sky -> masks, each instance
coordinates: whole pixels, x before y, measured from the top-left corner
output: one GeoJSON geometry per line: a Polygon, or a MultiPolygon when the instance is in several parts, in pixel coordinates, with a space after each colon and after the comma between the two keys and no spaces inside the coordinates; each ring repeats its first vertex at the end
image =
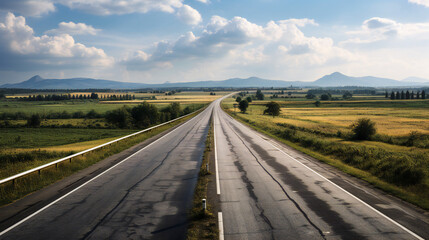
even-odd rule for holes
{"type": "Polygon", "coordinates": [[[292,81],[313,81],[327,74],[338,72],[353,76],[376,76],[402,80],[410,76],[429,79],[429,0],[199,0],[1,0],[0,5],[0,84],[21,82],[35,75],[45,78],[62,78],[85,77],[129,82],[152,83],[221,80],[238,77],[244,78],[254,76],[269,79],[292,81]]]}

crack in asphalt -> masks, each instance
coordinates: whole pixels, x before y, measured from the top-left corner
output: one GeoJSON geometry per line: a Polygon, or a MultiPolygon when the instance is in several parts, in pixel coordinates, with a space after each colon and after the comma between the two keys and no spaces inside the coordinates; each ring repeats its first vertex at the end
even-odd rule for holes
{"type": "Polygon", "coordinates": [[[297,209],[301,212],[304,217],[309,223],[312,227],[313,226],[323,239],[327,239],[326,238],[322,230],[314,223],[311,220],[305,212],[295,200],[289,195],[285,189],[275,177],[262,165],[257,157],[250,148],[246,145],[244,141],[233,129],[230,124],[227,124],[230,128],[233,133],[238,137],[243,144],[245,146],[255,159],[265,172],[277,183],[284,193],[293,203],[297,209]]]}
{"type": "Polygon", "coordinates": [[[238,160],[238,154],[233,149],[231,141],[229,137],[226,133],[224,128],[222,128],[222,132],[223,131],[229,146],[230,146],[230,150],[233,154],[235,159],[237,159],[235,162],[234,160],[234,165],[238,168],[239,172],[243,173],[241,177],[243,181],[246,185],[246,187],[249,193],[250,197],[254,200],[256,208],[259,210],[259,214],[260,216],[269,227],[270,228],[271,238],[274,239],[274,234],[272,230],[274,230],[274,228],[271,222],[267,216],[265,214],[265,210],[260,206],[258,198],[255,193],[254,191],[254,187],[251,182],[249,178],[247,176],[247,171],[245,171],[243,166],[238,160]]]}
{"type": "Polygon", "coordinates": [[[170,155],[180,144],[188,135],[193,129],[192,127],[191,129],[187,131],[174,147],[170,150],[159,164],[140,180],[126,190],[126,192],[119,202],[108,212],[101,219],[90,231],[86,233],[82,239],[88,239],[93,232],[116,210],[124,201],[130,193],[135,188],[142,182],[145,180],[154,173],[163,165],[165,161],[170,155]]]}
{"type": "Polygon", "coordinates": [[[308,188],[300,179],[291,174],[286,177],[282,172],[290,172],[288,168],[276,161],[274,157],[270,156],[268,152],[253,141],[251,137],[246,136],[240,129],[233,125],[236,131],[233,130],[233,131],[240,139],[252,154],[261,166],[278,184],[289,198],[293,201],[295,205],[303,214],[310,224],[318,230],[322,237],[326,239],[322,230],[313,223],[305,212],[294,199],[290,198],[283,187],[280,183],[260,162],[257,157],[245,143],[244,141],[235,131],[239,132],[251,145],[259,155],[263,156],[268,165],[272,167],[282,174],[283,181],[299,194],[307,204],[310,209],[324,220],[332,229],[336,233],[347,239],[366,239],[366,237],[361,235],[353,230],[353,227],[342,219],[340,215],[329,206],[326,202],[319,198],[312,192],[308,188]]]}

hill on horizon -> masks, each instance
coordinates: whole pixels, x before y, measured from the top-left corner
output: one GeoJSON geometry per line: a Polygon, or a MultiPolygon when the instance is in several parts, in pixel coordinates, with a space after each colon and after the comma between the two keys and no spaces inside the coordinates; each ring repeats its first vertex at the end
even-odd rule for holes
{"type": "Polygon", "coordinates": [[[429,80],[419,78],[411,77],[401,81],[385,78],[380,78],[371,76],[361,77],[351,77],[335,71],[334,73],[324,76],[313,82],[295,81],[271,80],[254,77],[250,77],[245,79],[241,78],[235,78],[219,81],[176,82],[176,83],[167,82],[162,84],[151,84],[123,82],[108,80],[85,78],[55,79],[45,79],[37,75],[25,81],[14,84],[5,84],[0,86],[0,88],[44,89],[132,89],[155,88],[180,88],[223,87],[234,88],[253,87],[257,88],[284,87],[344,87],[348,86],[367,87],[408,87],[429,86],[429,80]]]}

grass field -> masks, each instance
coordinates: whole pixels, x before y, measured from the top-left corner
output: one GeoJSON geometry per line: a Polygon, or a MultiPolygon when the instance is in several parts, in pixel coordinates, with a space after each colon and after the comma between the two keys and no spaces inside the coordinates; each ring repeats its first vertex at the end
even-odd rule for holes
{"type": "MultiPolygon", "coordinates": [[[[115,126],[108,124],[104,118],[96,118],[92,119],[80,118],[71,118],[69,119],[41,119],[41,123],[39,128],[34,128],[26,127],[27,120],[0,120],[0,126],[10,126],[0,128],[2,132],[0,136],[0,178],[2,178],[56,159],[102,144],[120,136],[124,136],[142,129],[114,129],[115,126]]],[[[12,100],[0,100],[0,114],[5,113],[14,113],[21,112],[27,114],[49,112],[61,112],[66,111],[70,113],[81,111],[85,114],[93,109],[100,114],[106,113],[108,111],[120,108],[124,105],[132,107],[137,105],[143,101],[139,100],[131,103],[127,101],[118,101],[118,104],[110,104],[105,101],[77,100],[50,102],[31,102],[12,100]]],[[[192,110],[197,110],[221,95],[212,95],[208,92],[181,92],[171,96],[161,102],[152,102],[159,110],[174,102],[180,102],[181,109],[188,107],[192,110]],[[190,100],[182,104],[182,100],[190,100]]]]}
{"type": "Polygon", "coordinates": [[[298,99],[275,99],[281,106],[281,115],[277,117],[263,115],[264,105],[272,99],[262,101],[253,101],[244,115],[233,108],[234,99],[230,98],[223,102],[223,107],[232,115],[260,131],[264,132],[306,153],[341,169],[346,172],[364,179],[385,190],[429,210],[429,123],[428,100],[390,101],[380,97],[380,101],[363,97],[349,101],[336,101],[322,102],[321,107],[314,107],[314,100],[298,99]],[[350,125],[360,118],[369,118],[375,122],[378,134],[370,141],[351,141],[351,130],[350,125]],[[413,131],[418,133],[419,139],[410,146],[405,144],[413,131]]]}

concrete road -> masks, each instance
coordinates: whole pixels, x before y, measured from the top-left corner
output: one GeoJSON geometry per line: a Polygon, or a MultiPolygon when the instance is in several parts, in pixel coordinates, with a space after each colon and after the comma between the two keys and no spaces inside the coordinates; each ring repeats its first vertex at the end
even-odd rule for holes
{"type": "Polygon", "coordinates": [[[185,239],[187,227],[187,212],[192,203],[193,193],[198,175],[213,106],[213,104],[197,116],[129,157],[98,176],[75,189],[38,212],[33,216],[3,233],[0,239],[185,239]]]}
{"type": "Polygon", "coordinates": [[[220,109],[218,104],[214,110],[216,149],[218,167],[220,203],[223,219],[223,238],[228,239],[390,239],[414,239],[429,238],[429,221],[424,212],[372,188],[359,180],[349,177],[330,167],[313,160],[303,154],[293,150],[257,133],[233,119],[220,109]]]}

